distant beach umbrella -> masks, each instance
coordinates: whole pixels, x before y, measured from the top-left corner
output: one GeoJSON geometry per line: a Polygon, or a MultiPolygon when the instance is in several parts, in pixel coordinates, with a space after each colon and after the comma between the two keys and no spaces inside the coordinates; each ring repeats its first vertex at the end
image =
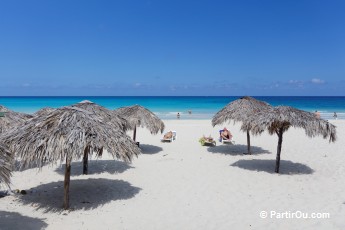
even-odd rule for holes
{"type": "Polygon", "coordinates": [[[149,110],[139,105],[133,105],[135,106],[123,107],[115,110],[117,113],[128,121],[130,125],[130,129],[134,130],[133,136],[133,140],[136,141],[136,128],[137,126],[146,127],[153,134],[157,134],[160,130],[161,134],[163,132],[165,127],[164,122],[153,113],[149,110]]]}
{"type": "MultiPolygon", "coordinates": [[[[71,106],[73,107],[77,107],[83,109],[101,117],[105,121],[110,122],[119,129],[125,131],[128,129],[129,125],[128,121],[120,116],[116,113],[115,112],[97,104],[87,100],[85,100],[80,102],[73,105],[71,106]]],[[[88,172],[88,155],[93,152],[90,152],[91,148],[85,148],[83,159],[83,174],[87,174],[88,172]]]]}
{"type": "MultiPolygon", "coordinates": [[[[245,96],[233,101],[227,105],[225,107],[215,114],[212,120],[212,125],[214,126],[224,124],[222,123],[233,121],[234,123],[239,122],[243,122],[247,120],[248,116],[255,114],[265,109],[271,108],[271,105],[263,101],[258,100],[252,97],[245,96]]],[[[248,124],[245,129],[247,130],[241,129],[247,132],[247,144],[248,154],[251,154],[250,143],[250,134],[249,132],[251,128],[248,124]]]]}
{"type": "Polygon", "coordinates": [[[309,137],[314,137],[320,135],[325,139],[328,138],[330,142],[334,142],[336,139],[336,127],[327,121],[316,117],[313,113],[308,112],[297,109],[292,107],[286,106],[278,106],[276,107],[259,112],[249,117],[242,127],[243,130],[246,130],[250,128],[251,131],[254,135],[262,133],[263,131],[267,129],[271,135],[277,134],[278,138],[278,143],[276,161],[275,172],[279,173],[280,159],[283,137],[283,133],[287,131],[291,127],[302,128],[305,130],[305,134],[309,137]]]}
{"type": "Polygon", "coordinates": [[[45,107],[37,111],[32,115],[34,116],[41,116],[45,115],[54,111],[56,109],[49,107],[45,107]]]}
{"type": "Polygon", "coordinates": [[[63,208],[69,209],[69,190],[71,166],[72,160],[78,160],[84,155],[85,149],[101,155],[104,149],[115,157],[123,160],[127,162],[131,162],[132,158],[140,153],[140,150],[125,132],[112,123],[93,113],[77,107],[62,107],[46,115],[34,117],[26,122],[21,126],[8,132],[2,137],[4,142],[10,147],[11,152],[15,153],[21,160],[21,167],[27,167],[33,165],[41,167],[46,163],[55,163],[58,161],[66,161],[64,187],[64,203],[63,208]]]}
{"type": "Polygon", "coordinates": [[[8,131],[8,130],[17,126],[21,124],[32,117],[32,115],[27,114],[23,113],[15,112],[5,107],[0,105],[0,133],[2,133],[8,131]]]}
{"type": "Polygon", "coordinates": [[[11,154],[9,150],[2,144],[0,144],[0,186],[3,184],[7,184],[5,185],[9,186],[10,182],[11,171],[13,166],[13,154],[11,154]]]}

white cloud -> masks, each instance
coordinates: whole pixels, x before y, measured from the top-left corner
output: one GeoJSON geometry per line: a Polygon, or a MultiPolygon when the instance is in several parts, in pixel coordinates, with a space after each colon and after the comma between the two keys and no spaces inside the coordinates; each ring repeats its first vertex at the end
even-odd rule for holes
{"type": "Polygon", "coordinates": [[[317,78],[313,78],[311,81],[312,83],[317,84],[321,84],[325,83],[325,81],[317,78]]]}
{"type": "Polygon", "coordinates": [[[304,82],[300,80],[289,80],[288,83],[290,85],[293,87],[303,88],[304,86],[304,82]]]}
{"type": "Polygon", "coordinates": [[[155,85],[150,83],[145,83],[137,82],[133,84],[132,83],[131,88],[143,90],[151,90],[155,88],[155,85]]]}
{"type": "Polygon", "coordinates": [[[292,84],[298,84],[302,83],[302,81],[294,80],[289,80],[289,82],[287,83],[292,84]]]}

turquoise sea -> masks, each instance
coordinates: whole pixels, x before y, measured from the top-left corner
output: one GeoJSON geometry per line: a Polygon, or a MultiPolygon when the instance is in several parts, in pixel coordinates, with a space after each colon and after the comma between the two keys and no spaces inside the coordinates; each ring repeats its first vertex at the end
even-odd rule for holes
{"type": "MultiPolygon", "coordinates": [[[[85,100],[89,100],[108,108],[109,109],[115,109],[124,106],[128,106],[136,104],[142,105],[155,113],[162,119],[175,119],[178,112],[182,115],[180,119],[211,119],[216,112],[232,101],[241,97],[239,96],[202,96],[188,97],[181,96],[177,97],[161,96],[135,96],[117,97],[119,96],[109,97],[79,96],[74,97],[0,97],[0,104],[14,111],[29,113],[33,113],[43,107],[51,107],[56,108],[73,104],[85,100]],[[191,114],[187,113],[190,109],[191,114]]],[[[345,97],[317,97],[283,96],[279,97],[267,96],[263,96],[254,98],[265,101],[274,106],[283,105],[290,106],[311,112],[317,110],[321,113],[321,117],[325,119],[333,119],[334,112],[338,114],[338,119],[345,119],[345,97]]]]}

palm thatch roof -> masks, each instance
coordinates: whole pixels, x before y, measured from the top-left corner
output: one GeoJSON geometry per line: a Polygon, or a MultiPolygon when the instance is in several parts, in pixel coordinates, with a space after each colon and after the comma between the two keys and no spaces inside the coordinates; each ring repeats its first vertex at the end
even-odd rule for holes
{"type": "Polygon", "coordinates": [[[127,120],[120,116],[115,112],[97,104],[87,100],[85,100],[80,102],[73,105],[71,106],[73,107],[77,107],[93,113],[101,117],[106,121],[112,122],[114,126],[123,130],[126,131],[130,126],[129,122],[127,120]]]}
{"type": "Polygon", "coordinates": [[[8,130],[21,124],[32,117],[32,115],[27,114],[23,113],[15,112],[5,107],[0,105],[0,133],[2,133],[8,131],[8,130]]]}
{"type": "Polygon", "coordinates": [[[110,122],[104,121],[104,119],[92,113],[82,109],[74,107],[62,107],[44,116],[35,117],[29,120],[16,129],[12,130],[4,135],[4,139],[13,149],[16,154],[22,159],[22,163],[25,168],[31,164],[42,166],[44,162],[50,162],[54,163],[58,160],[64,160],[68,154],[76,160],[80,159],[86,146],[89,146],[95,152],[101,156],[103,148],[115,157],[130,163],[133,156],[138,154],[140,150],[136,146],[134,142],[125,134],[125,132],[114,125],[110,122]]]}
{"type": "Polygon", "coordinates": [[[4,145],[0,144],[0,187],[3,183],[6,184],[8,187],[10,183],[11,170],[13,165],[13,154],[10,153],[10,152],[4,145]]]}
{"type": "Polygon", "coordinates": [[[249,116],[242,126],[242,130],[246,130],[251,129],[252,134],[256,135],[262,133],[265,129],[271,134],[277,134],[278,136],[277,161],[276,159],[276,172],[279,172],[279,164],[280,160],[281,146],[283,138],[283,133],[287,131],[290,127],[301,128],[305,129],[305,133],[308,137],[312,138],[316,136],[322,136],[324,139],[329,138],[329,141],[332,142],[336,141],[336,127],[327,121],[322,119],[318,118],[312,113],[287,106],[278,106],[273,108],[272,108],[261,111],[251,116],[249,116]]]}
{"type": "Polygon", "coordinates": [[[126,107],[122,107],[115,110],[118,114],[128,120],[130,124],[131,129],[135,129],[137,126],[146,127],[153,134],[157,134],[160,130],[161,134],[163,132],[165,127],[164,122],[153,113],[149,110],[139,105],[134,105],[132,106],[126,107]]]}
{"type": "MultiPolygon", "coordinates": [[[[44,163],[55,163],[59,160],[62,161],[66,158],[66,174],[70,173],[70,165],[71,161],[80,159],[84,154],[85,150],[89,152],[95,152],[100,156],[104,149],[115,157],[123,160],[127,162],[131,162],[132,158],[140,153],[140,149],[135,144],[124,132],[111,122],[93,113],[77,107],[62,107],[46,115],[34,117],[26,122],[21,126],[7,133],[3,137],[4,141],[21,160],[21,166],[26,167],[31,165],[35,165],[42,167],[44,163]]],[[[65,199],[64,207],[68,209],[68,200],[65,199]]],[[[65,176],[65,183],[69,182],[69,175],[65,176]]]]}
{"type": "Polygon", "coordinates": [[[254,114],[266,108],[270,108],[271,106],[267,103],[248,96],[244,96],[226,105],[225,107],[215,114],[212,120],[212,125],[215,126],[224,123],[228,121],[241,122],[245,121],[249,115],[254,114]]]}
{"type": "Polygon", "coordinates": [[[32,115],[35,116],[42,116],[47,114],[50,113],[56,109],[49,107],[45,107],[37,111],[32,115]]]}
{"type": "MultiPolygon", "coordinates": [[[[234,123],[238,122],[242,122],[246,121],[249,116],[258,112],[262,110],[271,108],[271,105],[263,101],[258,100],[252,97],[245,96],[233,101],[227,105],[225,107],[215,114],[212,120],[212,125],[214,126],[219,125],[223,123],[233,121],[234,123]]],[[[250,137],[249,132],[251,128],[248,124],[245,129],[241,129],[247,132],[247,142],[248,154],[251,154],[250,147],[250,137]]]]}
{"type": "Polygon", "coordinates": [[[332,142],[336,141],[336,127],[332,124],[325,120],[318,118],[312,113],[294,108],[289,106],[278,106],[271,109],[262,111],[254,115],[249,117],[244,123],[242,127],[245,131],[250,126],[252,134],[256,135],[261,133],[266,129],[271,135],[276,133],[281,127],[284,133],[286,131],[291,127],[299,128],[303,128],[307,136],[312,138],[320,135],[324,138],[329,138],[329,141],[332,142]]]}

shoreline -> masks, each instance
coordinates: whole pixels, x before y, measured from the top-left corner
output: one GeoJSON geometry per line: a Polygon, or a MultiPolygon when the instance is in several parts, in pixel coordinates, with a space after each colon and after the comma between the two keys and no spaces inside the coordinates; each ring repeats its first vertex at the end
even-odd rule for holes
{"type": "MultiPolygon", "coordinates": [[[[121,107],[139,104],[147,108],[156,114],[162,119],[175,119],[178,113],[180,113],[180,119],[210,119],[220,110],[230,102],[239,98],[236,96],[220,96],[198,97],[167,97],[159,96],[147,97],[139,96],[99,97],[80,96],[76,97],[0,97],[0,104],[14,111],[28,113],[33,113],[44,107],[51,107],[56,108],[77,103],[83,100],[90,100],[111,110],[121,107]],[[188,114],[189,110],[193,114],[188,114]]],[[[306,111],[311,112],[320,111],[322,119],[333,119],[333,113],[337,111],[338,119],[345,119],[345,97],[314,97],[316,96],[304,97],[272,96],[260,97],[254,97],[267,102],[274,106],[282,105],[291,106],[306,111]]]]}

